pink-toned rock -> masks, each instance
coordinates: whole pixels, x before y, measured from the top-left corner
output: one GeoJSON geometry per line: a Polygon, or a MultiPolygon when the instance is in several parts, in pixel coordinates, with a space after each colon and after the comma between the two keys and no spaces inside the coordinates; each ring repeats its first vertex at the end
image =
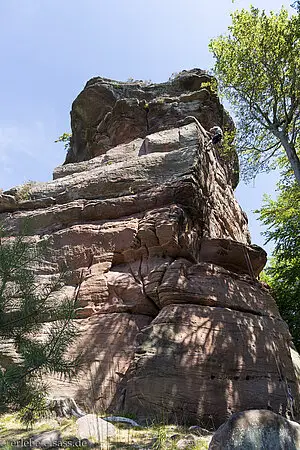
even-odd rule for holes
{"type": "Polygon", "coordinates": [[[135,353],[135,358],[131,365],[125,396],[125,411],[132,411],[140,420],[163,419],[170,422],[190,423],[198,420],[210,427],[221,424],[227,415],[248,408],[271,408],[276,412],[285,412],[288,407],[288,399],[286,393],[287,382],[295,399],[298,395],[295,375],[288,347],[290,337],[286,324],[282,321],[224,308],[209,307],[190,304],[165,306],[148,327],[142,330],[138,337],[139,345],[135,353]]]}
{"type": "Polygon", "coordinates": [[[79,320],[80,337],[71,353],[81,355],[82,368],[77,377],[69,382],[63,379],[53,376],[49,378],[51,392],[57,396],[67,396],[75,399],[86,412],[95,409],[103,411],[113,406],[122,408],[123,404],[122,395],[129,365],[133,357],[136,343],[136,336],[144,327],[150,324],[152,318],[148,316],[124,313],[96,314],[91,317],[79,320]]]}
{"type": "Polygon", "coordinates": [[[267,261],[267,253],[261,248],[257,246],[245,246],[239,242],[226,239],[213,239],[203,238],[201,241],[201,245],[199,255],[199,261],[209,262],[223,267],[237,273],[248,274],[253,277],[257,277],[264,267],[267,261]]]}
{"type": "Polygon", "coordinates": [[[14,187],[0,195],[0,221],[15,236],[26,222],[32,242],[47,241],[48,248],[36,272],[38,285],[43,286],[65,266],[69,269],[66,285],[56,294],[56,300],[72,295],[82,276],[77,317],[82,333],[72,352],[82,353],[84,363],[79,378],[69,383],[57,378],[49,379],[52,394],[73,396],[83,409],[97,408],[114,412],[128,411],[147,418],[166,410],[166,417],[174,418],[177,422],[209,420],[224,421],[229,412],[248,407],[267,407],[269,402],[275,410],[286,403],[283,379],[290,382],[297,403],[295,372],[289,351],[290,335],[267,288],[255,278],[266,263],[266,252],[251,244],[246,215],[236,201],[233,190],[238,181],[238,166],[235,151],[229,159],[222,156],[222,146],[214,147],[206,133],[199,130],[192,116],[200,121],[205,131],[215,124],[232,131],[235,125],[208,84],[213,80],[205,71],[195,69],[182,72],[170,82],[147,86],[141,82],[125,83],[98,77],[89,81],[72,105],[72,140],[65,164],[55,169],[53,181],[14,187]],[[142,344],[136,349],[138,334],[142,344]]]}
{"type": "Polygon", "coordinates": [[[151,282],[151,278],[156,278],[155,270],[150,274],[148,290],[156,290],[159,300],[159,304],[162,308],[167,305],[179,303],[189,303],[226,308],[239,311],[248,312],[264,316],[280,318],[279,312],[276,303],[268,291],[256,280],[251,280],[248,276],[238,275],[223,268],[209,263],[201,263],[194,265],[188,261],[181,259],[177,259],[166,269],[162,282],[151,282]]]}

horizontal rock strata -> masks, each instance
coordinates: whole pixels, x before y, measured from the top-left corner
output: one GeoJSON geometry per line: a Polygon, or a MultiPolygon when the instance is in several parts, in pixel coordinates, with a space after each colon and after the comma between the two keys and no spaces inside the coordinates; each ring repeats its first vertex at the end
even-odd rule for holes
{"type": "Polygon", "coordinates": [[[66,266],[70,271],[66,284],[58,295],[71,295],[83,274],[79,295],[78,323],[82,333],[74,351],[82,355],[83,367],[79,377],[70,383],[54,378],[50,380],[52,394],[73,396],[82,408],[133,412],[146,421],[163,412],[166,420],[219,422],[239,409],[270,407],[277,411],[287,409],[287,385],[298,402],[295,374],[288,347],[291,337],[268,290],[257,278],[266,263],[266,252],[251,243],[246,216],[237,203],[233,191],[239,177],[235,151],[225,155],[221,145],[213,146],[208,134],[199,128],[194,119],[186,120],[186,116],[195,116],[206,130],[215,125],[232,132],[234,125],[211,87],[214,80],[200,69],[183,72],[167,83],[146,86],[142,83],[122,83],[102,78],[91,79],[72,105],[72,144],[64,164],[54,170],[54,180],[47,183],[31,183],[15,187],[0,195],[0,220],[12,234],[18,234],[26,225],[26,233],[33,242],[47,241],[48,247],[37,273],[38,283],[44,283],[66,266]]]}

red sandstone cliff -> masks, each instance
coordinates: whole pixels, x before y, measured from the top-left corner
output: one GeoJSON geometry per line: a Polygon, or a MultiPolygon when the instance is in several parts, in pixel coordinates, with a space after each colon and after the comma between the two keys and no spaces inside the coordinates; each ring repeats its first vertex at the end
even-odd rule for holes
{"type": "Polygon", "coordinates": [[[82,406],[131,412],[141,419],[163,418],[167,420],[222,423],[231,412],[253,408],[271,408],[276,412],[286,410],[288,384],[298,402],[296,379],[289,349],[291,337],[269,292],[256,278],[266,262],[266,252],[255,246],[251,246],[246,217],[235,199],[233,190],[238,182],[237,154],[222,156],[222,147],[214,147],[193,121],[185,121],[186,116],[195,116],[207,130],[216,124],[230,131],[235,127],[215,95],[209,88],[210,76],[196,68],[181,74],[169,83],[145,86],[141,83],[124,83],[97,77],[90,80],[74,102],[72,108],[72,146],[63,165],[55,169],[53,182],[31,184],[25,199],[19,186],[0,195],[0,219],[13,233],[17,234],[26,218],[34,240],[47,239],[49,250],[37,276],[41,282],[59,271],[61,265],[66,263],[73,273],[61,294],[72,292],[83,269],[87,276],[80,289],[81,308],[78,313],[82,334],[75,349],[83,355],[84,368],[79,378],[68,384],[58,380],[51,379],[53,393],[74,396],[82,406]]]}

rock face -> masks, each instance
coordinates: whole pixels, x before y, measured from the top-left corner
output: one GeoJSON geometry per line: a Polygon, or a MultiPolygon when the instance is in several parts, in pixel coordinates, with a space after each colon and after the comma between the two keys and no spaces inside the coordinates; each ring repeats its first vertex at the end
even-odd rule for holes
{"type": "Polygon", "coordinates": [[[286,419],[279,415],[267,410],[251,410],[235,414],[216,431],[210,444],[209,450],[254,450],[258,449],[269,450],[298,450],[300,447],[300,424],[286,419]]]}
{"type": "Polygon", "coordinates": [[[10,189],[0,196],[0,219],[12,233],[19,233],[25,220],[33,240],[47,239],[49,248],[36,276],[42,282],[56,274],[65,263],[73,272],[61,294],[71,294],[83,271],[85,277],[80,290],[80,307],[77,320],[82,331],[76,350],[82,355],[84,366],[79,378],[68,384],[55,378],[51,380],[53,394],[73,396],[84,410],[98,409],[134,413],[141,420],[158,419],[197,422],[201,420],[208,426],[222,423],[230,413],[249,408],[271,408],[277,412],[287,410],[287,386],[298,403],[298,390],[289,348],[291,337],[268,290],[256,279],[266,262],[266,252],[250,242],[246,216],[237,203],[233,191],[238,179],[237,157],[234,151],[224,153],[221,146],[213,146],[208,135],[186,116],[195,116],[206,130],[215,125],[231,132],[234,126],[212,89],[213,81],[205,72],[195,69],[183,72],[167,83],[146,86],[142,83],[120,83],[102,78],[91,79],[74,102],[71,113],[73,138],[65,163],[54,171],[54,180],[47,183],[35,183],[10,189]]]}
{"type": "MultiPolygon", "coordinates": [[[[84,89],[73,103],[71,114],[72,138],[72,147],[67,156],[66,163],[87,160],[106,153],[112,147],[132,141],[136,138],[143,138],[156,132],[173,128],[175,123],[189,115],[195,115],[205,129],[209,129],[213,126],[218,125],[224,128],[233,129],[233,122],[221,105],[215,94],[212,94],[213,80],[206,72],[199,69],[184,71],[170,82],[159,84],[148,84],[141,82],[117,82],[104,78],[96,77],[88,81],[84,89]]],[[[145,144],[147,147],[148,139],[145,144]]],[[[173,144],[169,142],[169,146],[173,144]]]]}
{"type": "Polygon", "coordinates": [[[228,414],[250,407],[264,408],[268,405],[277,411],[283,406],[286,413],[286,387],[278,372],[277,365],[280,356],[280,367],[292,369],[289,355],[282,337],[287,335],[288,330],[283,322],[278,322],[278,318],[237,311],[233,308],[218,306],[210,307],[192,304],[187,298],[188,304],[171,304],[162,308],[159,314],[138,337],[138,344],[127,385],[125,405],[129,411],[140,416],[140,420],[155,417],[161,420],[166,416],[172,421],[187,423],[196,423],[195,418],[201,417],[203,423],[209,426],[221,423],[228,414]]]}

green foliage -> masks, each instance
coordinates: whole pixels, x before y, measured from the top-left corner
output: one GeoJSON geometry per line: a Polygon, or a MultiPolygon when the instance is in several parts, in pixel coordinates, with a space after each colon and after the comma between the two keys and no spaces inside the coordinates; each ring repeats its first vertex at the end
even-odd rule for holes
{"type": "Polygon", "coordinates": [[[49,413],[46,400],[44,394],[40,392],[36,392],[38,393],[34,397],[33,395],[30,402],[20,410],[17,417],[21,422],[25,424],[27,428],[32,428],[34,424],[39,420],[46,417],[49,413]]]}
{"type": "Polygon", "coordinates": [[[31,193],[30,195],[31,188],[37,183],[33,181],[29,181],[20,186],[15,194],[16,200],[20,201],[24,201],[32,199],[31,198],[31,193]]]}
{"type": "MultiPolygon", "coordinates": [[[[119,449],[122,450],[132,448],[156,448],[162,450],[174,450],[178,448],[177,445],[178,441],[192,432],[186,427],[163,424],[163,423],[152,426],[142,427],[132,427],[128,428],[125,424],[116,423],[117,430],[117,434],[114,438],[109,438],[107,442],[103,442],[101,448],[115,450],[119,449]]],[[[84,445],[85,439],[81,439],[82,446],[79,446],[80,441],[74,441],[74,437],[77,433],[76,420],[75,416],[69,419],[64,418],[58,422],[55,418],[44,419],[38,423],[34,423],[31,431],[23,430],[17,414],[0,416],[0,438],[4,438],[8,442],[12,442],[28,440],[32,435],[39,434],[43,431],[50,431],[55,429],[60,431],[65,444],[64,448],[68,449],[75,448],[89,449],[84,445]],[[69,440],[70,446],[68,444],[69,440]]],[[[207,438],[197,438],[197,442],[189,447],[189,450],[207,450],[209,445],[207,438]]],[[[90,439],[92,443],[94,439],[90,439]]]]}
{"type": "Polygon", "coordinates": [[[233,144],[236,134],[236,130],[231,131],[225,130],[223,135],[223,139],[222,146],[219,150],[220,153],[223,158],[231,160],[233,155],[235,154],[235,147],[233,144]]]}
{"type": "Polygon", "coordinates": [[[27,407],[23,412],[23,418],[28,418],[29,422],[28,409],[40,409],[42,398],[46,395],[47,387],[43,381],[43,376],[52,373],[67,377],[75,376],[79,362],[77,358],[71,359],[66,356],[66,352],[77,337],[77,330],[74,320],[77,307],[77,294],[72,298],[59,298],[58,292],[64,284],[65,278],[65,273],[46,282],[37,279],[35,273],[42,261],[43,254],[46,250],[44,245],[33,244],[24,236],[10,237],[0,227],[0,339],[11,344],[11,349],[8,353],[2,350],[0,354],[0,405],[2,412],[10,409],[15,410],[27,407]]]}
{"type": "Polygon", "coordinates": [[[63,133],[58,139],[54,141],[55,143],[60,142],[64,142],[64,147],[67,152],[71,147],[72,134],[70,133],[63,133]]]}
{"type": "Polygon", "coordinates": [[[153,448],[158,450],[164,448],[167,442],[168,438],[167,429],[162,425],[160,425],[155,428],[156,433],[156,441],[153,445],[153,448]]]}
{"type": "Polygon", "coordinates": [[[217,80],[213,78],[211,81],[203,82],[201,84],[201,88],[208,88],[212,93],[217,94],[218,90],[218,85],[217,80]]]}
{"type": "Polygon", "coordinates": [[[267,241],[274,241],[276,245],[270,265],[265,271],[264,279],[271,287],[283,319],[287,322],[295,344],[299,352],[300,350],[300,305],[299,301],[300,295],[300,187],[296,184],[288,185],[280,184],[280,192],[276,201],[266,196],[263,207],[258,211],[260,214],[260,220],[269,227],[265,234],[267,241]]]}
{"type": "Polygon", "coordinates": [[[210,43],[210,48],[216,60],[214,71],[218,79],[221,92],[226,96],[234,108],[238,121],[237,149],[242,159],[242,168],[246,178],[251,178],[259,171],[270,170],[275,158],[286,153],[289,163],[293,169],[294,175],[300,185],[300,162],[297,153],[299,149],[300,117],[300,79],[298,75],[300,70],[300,14],[289,16],[286,9],[282,8],[278,14],[271,12],[269,17],[264,11],[260,12],[257,8],[251,7],[250,11],[245,10],[237,11],[232,14],[232,24],[229,28],[229,34],[213,39],[210,43]]]}
{"type": "Polygon", "coordinates": [[[191,450],[207,450],[208,448],[208,443],[204,440],[200,440],[199,442],[195,444],[196,445],[192,447],[191,450]]]}

